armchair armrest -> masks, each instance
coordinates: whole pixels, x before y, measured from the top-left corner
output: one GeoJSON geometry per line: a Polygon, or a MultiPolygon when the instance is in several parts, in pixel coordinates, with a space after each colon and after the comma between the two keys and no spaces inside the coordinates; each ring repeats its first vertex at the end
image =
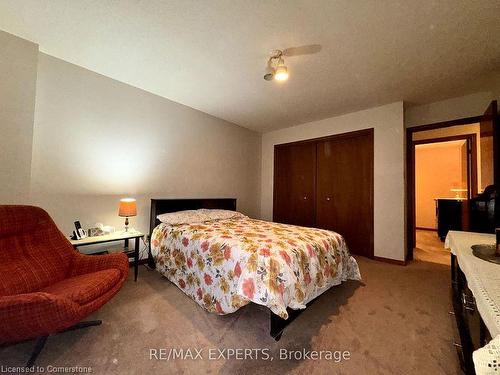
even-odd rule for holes
{"type": "Polygon", "coordinates": [[[108,269],[117,269],[121,271],[124,278],[128,275],[129,266],[128,257],[123,253],[116,253],[101,255],[86,255],[77,253],[73,261],[70,273],[70,276],[75,276],[108,269]]]}
{"type": "Polygon", "coordinates": [[[72,325],[80,319],[78,305],[71,301],[61,297],[42,292],[31,293],[0,297],[0,343],[16,342],[20,339],[25,339],[45,335],[68,327],[72,325]]]}

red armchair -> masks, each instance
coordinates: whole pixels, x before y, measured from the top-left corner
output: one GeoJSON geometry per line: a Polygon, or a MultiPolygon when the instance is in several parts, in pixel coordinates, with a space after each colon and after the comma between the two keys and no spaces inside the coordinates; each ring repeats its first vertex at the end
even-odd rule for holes
{"type": "Polygon", "coordinates": [[[60,231],[47,213],[39,207],[0,205],[0,344],[13,343],[38,337],[36,346],[27,366],[31,366],[43,347],[47,338],[50,334],[69,329],[81,328],[102,323],[98,321],[78,323],[84,318],[98,309],[116,294],[127,278],[129,266],[127,257],[124,253],[92,256],[79,254],[60,231]]]}

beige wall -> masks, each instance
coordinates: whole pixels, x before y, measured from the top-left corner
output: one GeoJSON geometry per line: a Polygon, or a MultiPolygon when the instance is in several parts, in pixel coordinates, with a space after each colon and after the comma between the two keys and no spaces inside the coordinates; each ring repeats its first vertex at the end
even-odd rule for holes
{"type": "Polygon", "coordinates": [[[0,31],[0,204],[24,203],[29,199],[29,188],[31,168],[33,124],[35,101],[35,86],[37,70],[38,45],[4,32],[0,31]]]}
{"type": "Polygon", "coordinates": [[[496,99],[499,103],[500,106],[500,72],[497,72],[494,77],[492,84],[492,94],[495,100],[496,99]]]}
{"type": "Polygon", "coordinates": [[[131,196],[138,198],[138,217],[131,219],[131,225],[143,231],[149,228],[149,198],[214,197],[234,197],[238,199],[238,209],[252,216],[259,216],[260,135],[235,125],[41,53],[39,56],[32,170],[32,198],[34,203],[46,208],[63,231],[69,233],[76,218],[85,226],[100,222],[121,228],[124,220],[116,215],[120,197],[131,196]]]}
{"type": "Polygon", "coordinates": [[[456,194],[450,191],[451,188],[467,189],[467,162],[463,147],[466,141],[453,141],[451,142],[443,142],[419,145],[415,146],[415,191],[416,213],[416,226],[420,228],[436,229],[435,198],[447,198],[454,197],[456,194]]]}
{"type": "Polygon", "coordinates": [[[494,99],[492,92],[485,91],[465,96],[453,98],[441,101],[418,106],[409,106],[405,111],[405,123],[406,127],[429,124],[463,118],[478,116],[483,114],[490,102],[494,99]]]}
{"type": "MultiPolygon", "coordinates": [[[[392,104],[300,125],[263,134],[262,139],[262,160],[261,203],[262,217],[267,220],[272,220],[273,196],[273,167],[274,145],[289,142],[314,138],[368,128],[375,128],[374,151],[374,234],[375,256],[403,260],[405,255],[405,216],[404,161],[404,141],[403,102],[397,102],[392,104]]],[[[360,190],[364,187],[353,187],[360,190]]]]}
{"type": "Polygon", "coordinates": [[[472,94],[448,99],[432,103],[421,105],[405,105],[405,126],[410,127],[429,124],[482,115],[492,100],[496,100],[500,103],[500,73],[491,74],[485,82],[478,83],[481,88],[477,92],[472,94]]]}

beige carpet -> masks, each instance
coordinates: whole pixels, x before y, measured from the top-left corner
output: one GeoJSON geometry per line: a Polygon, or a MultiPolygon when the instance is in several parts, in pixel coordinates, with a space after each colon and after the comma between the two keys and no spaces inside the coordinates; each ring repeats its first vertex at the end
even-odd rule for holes
{"type": "MultiPolygon", "coordinates": [[[[314,304],[287,328],[280,342],[275,342],[268,334],[268,313],[266,309],[255,305],[249,305],[230,315],[221,317],[206,313],[172,284],[155,272],[141,266],[138,283],[129,280],[116,297],[90,318],[103,320],[102,326],[57,335],[50,338],[37,363],[41,366],[91,366],[94,374],[167,374],[171,373],[274,374],[292,373],[311,374],[456,374],[458,370],[456,355],[452,345],[454,325],[448,313],[451,308],[449,294],[449,266],[416,261],[405,267],[358,258],[364,283],[349,282],[328,291],[314,304]],[[252,360],[208,360],[208,351],[212,348],[267,348],[274,357],[274,361],[252,360]],[[326,360],[279,360],[279,351],[280,349],[350,351],[351,359],[338,363],[326,360]],[[173,348],[204,349],[205,360],[149,360],[149,348],[173,348]]],[[[0,349],[0,365],[22,365],[27,359],[34,343],[28,342],[0,349]]]]}

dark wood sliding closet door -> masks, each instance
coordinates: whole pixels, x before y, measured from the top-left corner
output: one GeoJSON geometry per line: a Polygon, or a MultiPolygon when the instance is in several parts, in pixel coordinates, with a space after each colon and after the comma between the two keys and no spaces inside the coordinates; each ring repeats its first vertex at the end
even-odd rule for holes
{"type": "Polygon", "coordinates": [[[373,180],[374,156],[374,143],[373,129],[336,135],[323,138],[275,146],[274,183],[274,204],[273,219],[277,222],[306,226],[311,226],[331,230],[343,235],[352,253],[372,257],[374,252],[373,243],[374,234],[373,211],[373,200],[374,184],[373,180]]]}
{"type": "Polygon", "coordinates": [[[274,221],[290,224],[305,226],[314,226],[315,220],[315,176],[316,154],[316,147],[314,143],[298,143],[300,144],[287,145],[283,147],[279,146],[275,146],[275,153],[274,204],[273,211],[274,221]]]}
{"type": "Polygon", "coordinates": [[[343,235],[352,253],[369,257],[373,257],[373,151],[373,128],[365,131],[355,132],[317,142],[317,192],[316,227],[332,230],[343,235]]]}

